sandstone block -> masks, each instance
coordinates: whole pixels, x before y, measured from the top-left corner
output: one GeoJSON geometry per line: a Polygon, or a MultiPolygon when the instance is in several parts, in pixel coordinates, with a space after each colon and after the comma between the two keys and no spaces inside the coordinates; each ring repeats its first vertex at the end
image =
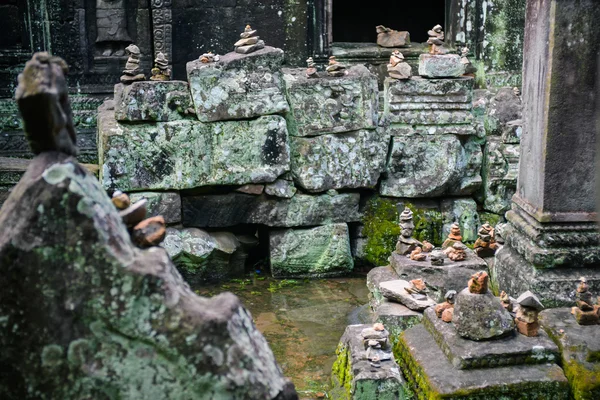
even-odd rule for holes
{"type": "Polygon", "coordinates": [[[119,84],[115,85],[114,97],[115,105],[115,118],[119,121],[171,121],[185,118],[187,116],[191,116],[188,110],[193,106],[192,103],[188,83],[183,81],[140,81],[127,85],[119,84]]]}
{"type": "Polygon", "coordinates": [[[449,78],[462,76],[465,72],[465,66],[461,63],[460,56],[456,54],[435,55],[429,54],[421,54],[419,58],[419,75],[423,77],[432,78],[449,78]]]}

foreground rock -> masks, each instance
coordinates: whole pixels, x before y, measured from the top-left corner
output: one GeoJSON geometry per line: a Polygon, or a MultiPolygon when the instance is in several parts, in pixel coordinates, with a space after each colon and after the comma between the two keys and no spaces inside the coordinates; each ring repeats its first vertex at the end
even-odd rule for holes
{"type": "Polygon", "coordinates": [[[2,264],[0,303],[0,345],[5,351],[0,352],[0,364],[12,366],[0,376],[0,392],[4,398],[68,399],[105,398],[108,389],[112,396],[122,399],[156,398],[173,399],[215,397],[237,399],[271,399],[296,398],[277,365],[267,343],[254,326],[250,315],[235,296],[226,293],[211,299],[197,297],[183,281],[163,249],[138,250],[134,247],[116,209],[96,179],[73,160],[58,153],[44,153],[33,160],[23,178],[6,201],[0,213],[0,257],[2,264]],[[18,284],[34,280],[35,284],[18,284]]]}
{"type": "Polygon", "coordinates": [[[283,50],[267,46],[248,55],[233,52],[220,57],[219,61],[212,63],[204,63],[199,60],[187,62],[187,75],[196,112],[199,120],[205,122],[247,119],[265,115],[288,112],[289,107],[284,94],[282,76],[280,69],[284,59],[283,50]]]}
{"type": "Polygon", "coordinates": [[[238,185],[271,182],[289,169],[289,151],[285,118],[278,116],[267,116],[249,121],[233,121],[207,124],[192,120],[181,120],[149,124],[121,124],[116,121],[109,101],[100,108],[98,124],[101,179],[106,189],[118,189],[124,191],[148,190],[185,189],[208,185],[238,185]]]}
{"type": "Polygon", "coordinates": [[[341,223],[315,227],[310,229],[300,229],[278,230],[270,232],[270,258],[272,275],[277,278],[309,277],[313,278],[342,275],[351,271],[354,266],[350,248],[348,225],[341,223]]]}

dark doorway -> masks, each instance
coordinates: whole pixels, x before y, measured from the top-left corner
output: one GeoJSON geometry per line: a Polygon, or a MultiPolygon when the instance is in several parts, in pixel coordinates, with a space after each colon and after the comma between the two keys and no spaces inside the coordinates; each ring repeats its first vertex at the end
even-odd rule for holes
{"type": "Polygon", "coordinates": [[[362,42],[375,43],[377,37],[375,27],[380,24],[392,29],[402,31],[409,31],[412,42],[424,42],[428,39],[427,31],[437,24],[445,25],[445,0],[371,0],[360,2],[358,6],[355,2],[350,2],[346,0],[332,0],[332,30],[333,42],[362,42]]]}

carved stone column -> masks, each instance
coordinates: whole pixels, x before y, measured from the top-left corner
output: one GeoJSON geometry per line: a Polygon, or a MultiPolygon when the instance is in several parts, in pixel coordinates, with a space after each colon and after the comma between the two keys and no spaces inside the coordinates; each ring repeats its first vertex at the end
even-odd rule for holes
{"type": "Polygon", "coordinates": [[[160,51],[166,56],[170,63],[172,63],[172,13],[171,8],[172,4],[172,0],[152,0],[151,5],[151,11],[153,27],[154,58],[160,51]]]}
{"type": "Polygon", "coordinates": [[[597,52],[600,35],[597,23],[600,19],[600,2],[593,0],[527,0],[523,73],[523,135],[521,141],[521,156],[517,192],[513,198],[512,210],[507,213],[508,225],[505,231],[506,245],[497,255],[494,274],[500,289],[515,297],[528,288],[537,294],[547,306],[566,305],[574,301],[577,278],[586,276],[592,289],[600,295],[600,236],[596,226],[595,163],[596,148],[595,103],[600,88],[596,79],[598,68],[597,52]]]}

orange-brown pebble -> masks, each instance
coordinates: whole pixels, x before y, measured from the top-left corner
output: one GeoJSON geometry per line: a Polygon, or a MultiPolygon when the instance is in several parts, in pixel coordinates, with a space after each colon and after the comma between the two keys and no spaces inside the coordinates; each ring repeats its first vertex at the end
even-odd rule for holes
{"type": "Polygon", "coordinates": [[[489,277],[487,273],[483,271],[481,271],[472,275],[469,281],[468,286],[470,293],[479,294],[484,294],[488,292],[488,283],[489,277]]]}
{"type": "Polygon", "coordinates": [[[430,252],[433,250],[434,246],[429,242],[425,240],[423,242],[422,251],[425,252],[430,252]]]}
{"type": "Polygon", "coordinates": [[[449,308],[443,311],[442,316],[442,321],[449,323],[451,322],[453,318],[454,308],[452,307],[453,308],[449,308]]]}
{"type": "Polygon", "coordinates": [[[411,285],[412,283],[414,287],[420,291],[422,291],[426,290],[426,285],[424,281],[425,280],[418,278],[420,279],[415,279],[410,281],[411,285]]]}
{"type": "Polygon", "coordinates": [[[437,304],[434,309],[436,314],[438,318],[441,318],[444,311],[450,308],[453,308],[453,305],[447,302],[442,302],[444,303],[437,304]]]}
{"type": "Polygon", "coordinates": [[[165,237],[166,233],[166,226],[164,218],[161,216],[156,216],[144,220],[139,223],[133,228],[132,237],[134,243],[140,247],[145,248],[159,245],[165,237]]]}
{"type": "Polygon", "coordinates": [[[131,203],[128,195],[124,193],[120,193],[114,196],[113,195],[112,201],[115,206],[118,210],[123,210],[129,207],[131,203]]]}

